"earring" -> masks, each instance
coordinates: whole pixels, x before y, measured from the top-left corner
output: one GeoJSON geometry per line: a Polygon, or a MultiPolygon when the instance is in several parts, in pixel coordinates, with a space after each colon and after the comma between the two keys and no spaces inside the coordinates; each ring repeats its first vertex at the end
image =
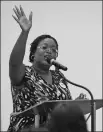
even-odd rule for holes
{"type": "Polygon", "coordinates": [[[34,59],[34,55],[32,55],[31,57],[32,61],[34,59]]]}

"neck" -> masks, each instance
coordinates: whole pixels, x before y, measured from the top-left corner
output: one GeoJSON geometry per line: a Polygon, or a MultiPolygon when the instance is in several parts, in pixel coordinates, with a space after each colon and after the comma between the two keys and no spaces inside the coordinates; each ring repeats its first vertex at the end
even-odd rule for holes
{"type": "Polygon", "coordinates": [[[49,67],[44,65],[39,65],[36,63],[34,63],[33,66],[34,70],[40,74],[49,74],[49,67]]]}

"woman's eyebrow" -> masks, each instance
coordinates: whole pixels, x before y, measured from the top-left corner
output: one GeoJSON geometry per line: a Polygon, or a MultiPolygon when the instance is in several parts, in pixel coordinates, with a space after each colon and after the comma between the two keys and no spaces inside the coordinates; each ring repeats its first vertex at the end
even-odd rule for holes
{"type": "MultiPolygon", "coordinates": [[[[48,43],[44,42],[43,45],[49,46],[49,45],[48,43]]],[[[51,47],[57,47],[54,45],[50,45],[51,47]]]]}
{"type": "Polygon", "coordinates": [[[49,44],[44,42],[44,43],[42,44],[47,45],[49,44]]]}

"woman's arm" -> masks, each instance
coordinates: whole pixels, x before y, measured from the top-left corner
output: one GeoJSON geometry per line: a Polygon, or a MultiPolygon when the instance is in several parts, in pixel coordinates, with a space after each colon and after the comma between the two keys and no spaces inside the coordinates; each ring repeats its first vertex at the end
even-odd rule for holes
{"type": "Polygon", "coordinates": [[[25,73],[25,67],[23,63],[23,61],[25,53],[26,44],[29,32],[32,26],[32,13],[30,13],[29,18],[29,20],[27,19],[25,14],[21,6],[20,7],[20,11],[15,5],[15,9],[13,9],[16,15],[16,18],[14,15],[13,17],[17,22],[20,26],[22,30],[20,35],[11,53],[9,61],[9,75],[12,82],[12,83],[17,84],[19,84],[21,81],[25,73]]]}

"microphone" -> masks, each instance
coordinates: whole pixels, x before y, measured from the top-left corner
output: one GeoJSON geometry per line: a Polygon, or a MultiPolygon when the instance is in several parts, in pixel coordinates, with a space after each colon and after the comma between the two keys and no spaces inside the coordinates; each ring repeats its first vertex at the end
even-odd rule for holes
{"type": "Polygon", "coordinates": [[[64,66],[58,62],[54,59],[46,58],[48,59],[46,59],[48,63],[53,65],[60,69],[65,70],[63,71],[67,71],[67,67],[65,66],[64,66]]]}

